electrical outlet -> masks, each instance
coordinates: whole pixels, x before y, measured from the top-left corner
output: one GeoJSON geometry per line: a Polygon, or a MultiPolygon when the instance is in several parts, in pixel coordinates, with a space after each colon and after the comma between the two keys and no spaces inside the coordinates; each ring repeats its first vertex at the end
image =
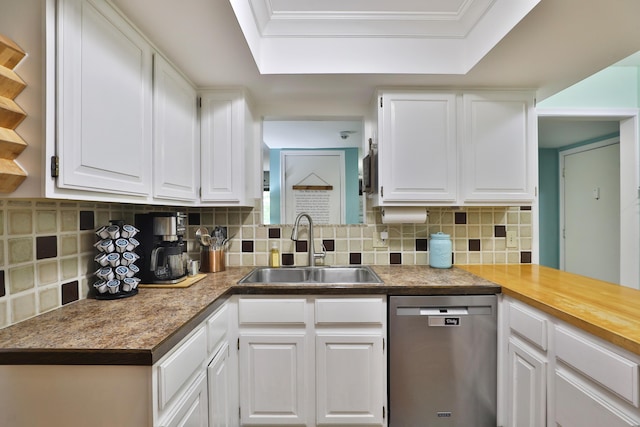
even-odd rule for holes
{"type": "Polygon", "coordinates": [[[517,246],[517,232],[515,231],[507,231],[506,234],[506,247],[509,248],[516,248],[517,246]]]}
{"type": "Polygon", "coordinates": [[[387,248],[388,246],[388,234],[387,230],[382,232],[374,232],[373,243],[373,248],[387,248]]]}

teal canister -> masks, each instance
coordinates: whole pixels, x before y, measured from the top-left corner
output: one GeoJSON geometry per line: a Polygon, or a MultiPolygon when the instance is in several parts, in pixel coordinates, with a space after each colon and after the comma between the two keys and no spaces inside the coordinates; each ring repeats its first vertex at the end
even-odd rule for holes
{"type": "Polygon", "coordinates": [[[452,242],[449,235],[441,232],[431,234],[430,245],[430,253],[429,258],[431,267],[438,268],[452,268],[452,242]]]}

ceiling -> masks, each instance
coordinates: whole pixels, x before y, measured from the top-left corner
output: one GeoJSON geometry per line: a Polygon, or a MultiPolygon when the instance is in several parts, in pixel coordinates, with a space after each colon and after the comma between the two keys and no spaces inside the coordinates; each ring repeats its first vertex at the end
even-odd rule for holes
{"type": "MultiPolygon", "coordinates": [[[[348,72],[333,70],[310,72],[279,71],[275,74],[260,74],[251,46],[258,36],[252,33],[246,40],[234,11],[247,4],[269,7],[300,20],[302,14],[319,10],[335,18],[348,13],[341,5],[370,14],[379,8],[382,15],[409,19],[441,15],[455,18],[447,31],[458,25],[461,34],[473,34],[483,23],[473,21],[491,15],[494,7],[525,3],[530,6],[537,1],[502,0],[469,2],[462,0],[353,0],[182,0],[112,0],[198,87],[227,86],[242,86],[248,89],[261,115],[282,116],[327,111],[339,116],[365,110],[376,87],[419,86],[453,88],[529,88],[537,90],[539,101],[640,50],[640,2],[636,0],[618,0],[611,2],[596,0],[542,0],[521,19],[517,19],[518,11],[500,10],[502,14],[512,13],[515,18],[508,23],[504,37],[492,41],[500,31],[490,32],[489,45],[496,45],[483,53],[483,48],[466,51],[471,69],[462,74],[443,72],[421,72],[397,67],[390,72],[376,72],[374,67],[348,72]],[[464,26],[464,15],[459,12],[466,6],[490,7],[476,16],[469,15],[472,25],[464,26]],[[426,12],[418,8],[424,3],[433,9],[426,12]],[[391,3],[398,10],[388,10],[391,3]],[[294,103],[297,111],[290,111],[294,103]]],[[[390,63],[398,59],[389,55],[397,45],[416,59],[438,63],[443,57],[460,55],[447,49],[432,57],[419,45],[414,50],[404,45],[408,38],[381,35],[370,38],[385,48],[368,55],[367,62],[390,63]]],[[[303,38],[308,50],[284,50],[288,64],[314,62],[313,46],[329,36],[303,38]]],[[[324,53],[334,64],[349,60],[347,49],[324,53]]],[[[352,55],[358,53],[356,38],[343,36],[338,40],[348,46],[352,55]]],[[[271,39],[286,29],[281,26],[261,30],[271,39]]],[[[334,27],[332,37],[351,30],[344,24],[342,29],[334,27]]],[[[290,43],[301,38],[282,37],[290,43]]],[[[399,28],[391,18],[389,28],[399,28]]],[[[426,25],[429,20],[424,18],[421,23],[426,25]]],[[[425,37],[432,41],[438,37],[425,37]]]]}

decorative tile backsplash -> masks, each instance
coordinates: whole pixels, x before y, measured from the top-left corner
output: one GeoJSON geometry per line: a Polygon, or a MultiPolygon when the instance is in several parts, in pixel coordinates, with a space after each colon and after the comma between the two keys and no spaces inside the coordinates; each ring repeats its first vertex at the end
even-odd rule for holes
{"type": "MultiPolygon", "coordinates": [[[[182,210],[188,213],[188,251],[192,259],[199,259],[199,247],[194,238],[197,227],[227,226],[231,238],[226,260],[228,266],[246,266],[267,265],[269,251],[274,241],[280,250],[282,265],[307,265],[306,226],[301,231],[300,242],[290,241],[292,226],[261,225],[260,209],[241,208],[165,208],[154,206],[65,201],[0,199],[0,328],[87,297],[95,269],[93,244],[98,240],[93,231],[113,219],[133,223],[135,213],[182,210]]],[[[528,207],[498,207],[457,209],[437,207],[428,209],[429,215],[427,224],[382,225],[379,210],[373,209],[366,212],[367,225],[314,226],[316,252],[323,243],[327,251],[324,263],[328,265],[367,264],[429,264],[429,234],[441,231],[450,235],[453,242],[454,264],[497,263],[531,263],[532,214],[528,207]],[[387,248],[373,248],[373,236],[382,231],[388,231],[387,248]],[[506,248],[507,231],[515,231],[517,236],[515,248],[506,248]]]]}

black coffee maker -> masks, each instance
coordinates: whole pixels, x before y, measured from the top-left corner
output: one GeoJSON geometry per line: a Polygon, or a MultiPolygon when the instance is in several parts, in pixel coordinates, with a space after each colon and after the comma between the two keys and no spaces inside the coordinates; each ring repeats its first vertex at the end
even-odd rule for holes
{"type": "Polygon", "coordinates": [[[140,231],[136,237],[140,242],[137,252],[140,257],[138,262],[140,269],[140,276],[143,283],[173,284],[184,280],[187,274],[186,262],[187,258],[187,249],[184,237],[186,233],[186,214],[179,212],[154,212],[135,215],[135,225],[140,231]]]}

